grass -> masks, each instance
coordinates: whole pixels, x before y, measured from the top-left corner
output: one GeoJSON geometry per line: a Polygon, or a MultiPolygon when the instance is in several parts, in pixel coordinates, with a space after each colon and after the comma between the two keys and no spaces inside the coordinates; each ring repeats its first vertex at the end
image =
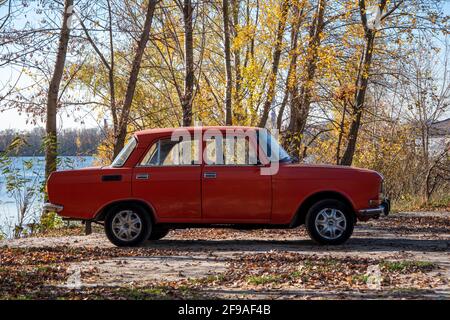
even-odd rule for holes
{"type": "Polygon", "coordinates": [[[392,212],[421,211],[449,210],[450,206],[450,196],[446,195],[435,195],[428,203],[424,203],[423,198],[418,196],[403,196],[402,198],[394,200],[392,203],[392,212]]]}
{"type": "Polygon", "coordinates": [[[263,275],[259,276],[250,276],[247,278],[247,282],[250,284],[257,285],[262,285],[270,283],[274,283],[278,282],[283,278],[279,275],[263,275]]]}
{"type": "Polygon", "coordinates": [[[303,266],[306,270],[307,271],[316,270],[320,272],[325,272],[332,269],[336,268],[339,264],[340,263],[338,260],[331,258],[326,258],[324,259],[319,261],[309,260],[305,260],[303,264],[303,266]]]}
{"type": "Polygon", "coordinates": [[[40,272],[44,273],[52,271],[55,268],[51,265],[39,265],[41,266],[37,266],[35,269],[36,272],[40,272]]]}
{"type": "Polygon", "coordinates": [[[353,283],[362,283],[367,284],[367,283],[369,279],[369,275],[363,274],[359,274],[361,275],[353,275],[351,280],[352,280],[353,283]]]}
{"type": "Polygon", "coordinates": [[[206,277],[200,278],[189,278],[188,280],[190,284],[195,285],[204,285],[208,284],[221,283],[225,281],[226,279],[225,275],[221,274],[216,274],[218,275],[210,275],[206,277]]]}
{"type": "Polygon", "coordinates": [[[302,270],[299,270],[292,272],[290,275],[291,278],[299,278],[303,276],[304,276],[304,274],[302,270]]]}
{"type": "Polygon", "coordinates": [[[431,262],[423,261],[385,261],[379,264],[384,270],[391,272],[407,272],[424,271],[428,271],[432,270],[435,266],[436,265],[431,262]]]}
{"type": "Polygon", "coordinates": [[[306,270],[296,270],[298,271],[293,271],[289,276],[290,278],[295,280],[296,279],[302,279],[300,280],[304,283],[307,283],[309,281],[310,277],[306,274],[305,273],[306,270]]]}
{"type": "Polygon", "coordinates": [[[440,198],[431,200],[429,204],[425,207],[428,208],[435,209],[450,208],[450,196],[440,198]]]}

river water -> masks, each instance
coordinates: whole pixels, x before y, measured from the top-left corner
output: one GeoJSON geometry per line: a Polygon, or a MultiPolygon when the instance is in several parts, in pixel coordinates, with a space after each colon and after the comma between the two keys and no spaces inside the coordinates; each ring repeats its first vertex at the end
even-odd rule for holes
{"type": "MultiPolygon", "coordinates": [[[[0,171],[0,232],[9,236],[11,227],[18,221],[18,209],[17,204],[23,197],[24,190],[27,188],[37,189],[44,179],[45,167],[44,157],[13,157],[11,166],[9,168],[15,172],[15,177],[20,177],[21,180],[26,181],[26,187],[20,188],[21,192],[8,192],[6,183],[8,178],[8,173],[4,173],[0,171]],[[27,162],[33,165],[30,169],[26,166],[27,162]]],[[[59,158],[58,170],[65,170],[92,166],[94,158],[87,156],[68,156],[59,158]]],[[[32,209],[25,221],[27,223],[33,222],[39,214],[42,203],[41,195],[37,194],[32,201],[32,209]]]]}

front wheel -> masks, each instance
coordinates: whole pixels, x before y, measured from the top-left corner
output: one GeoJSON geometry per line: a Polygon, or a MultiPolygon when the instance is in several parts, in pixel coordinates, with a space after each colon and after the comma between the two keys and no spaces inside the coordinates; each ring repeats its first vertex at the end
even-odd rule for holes
{"type": "Polygon", "coordinates": [[[354,221],[351,210],[347,205],[340,201],[332,199],[326,199],[318,202],[311,207],[307,213],[305,222],[307,230],[312,240],[320,244],[329,245],[336,245],[344,243],[352,235],[354,226],[354,221]]]}
{"type": "Polygon", "coordinates": [[[149,240],[159,240],[163,238],[168,234],[170,230],[165,228],[160,228],[154,227],[148,239],[149,240]]]}
{"type": "Polygon", "coordinates": [[[106,235],[111,242],[117,246],[125,247],[128,246],[138,246],[150,236],[152,229],[152,222],[149,213],[140,206],[131,204],[129,205],[117,206],[110,209],[106,216],[104,226],[106,235]]]}

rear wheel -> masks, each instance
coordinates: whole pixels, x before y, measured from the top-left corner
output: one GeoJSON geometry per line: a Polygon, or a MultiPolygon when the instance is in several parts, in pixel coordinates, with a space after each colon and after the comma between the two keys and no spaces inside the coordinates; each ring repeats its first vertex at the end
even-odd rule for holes
{"type": "Polygon", "coordinates": [[[320,244],[329,245],[335,245],[344,243],[352,235],[354,226],[354,220],[352,214],[351,209],[341,201],[332,199],[328,199],[317,202],[310,208],[306,216],[306,227],[311,239],[320,244]]]}
{"type": "Polygon", "coordinates": [[[159,240],[163,238],[168,234],[170,230],[168,229],[158,227],[154,227],[148,239],[149,240],[159,240]]]}
{"type": "Polygon", "coordinates": [[[152,222],[149,214],[145,209],[140,206],[131,204],[122,205],[111,208],[107,214],[105,220],[105,233],[110,241],[117,246],[138,246],[150,236],[152,229],[152,222]]]}

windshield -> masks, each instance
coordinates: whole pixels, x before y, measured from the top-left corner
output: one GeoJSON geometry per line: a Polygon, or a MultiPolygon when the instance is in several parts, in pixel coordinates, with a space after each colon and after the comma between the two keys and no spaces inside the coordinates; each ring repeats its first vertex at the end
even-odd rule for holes
{"type": "Polygon", "coordinates": [[[136,139],[133,136],[128,142],[118,155],[116,157],[110,166],[115,167],[122,167],[134,149],[137,143],[136,139]]]}
{"type": "Polygon", "coordinates": [[[292,158],[287,152],[270,133],[265,129],[261,129],[263,130],[258,130],[259,142],[264,151],[268,157],[271,161],[288,162],[292,162],[292,158]],[[278,154],[272,154],[272,148],[275,152],[278,148],[278,154]]]}

